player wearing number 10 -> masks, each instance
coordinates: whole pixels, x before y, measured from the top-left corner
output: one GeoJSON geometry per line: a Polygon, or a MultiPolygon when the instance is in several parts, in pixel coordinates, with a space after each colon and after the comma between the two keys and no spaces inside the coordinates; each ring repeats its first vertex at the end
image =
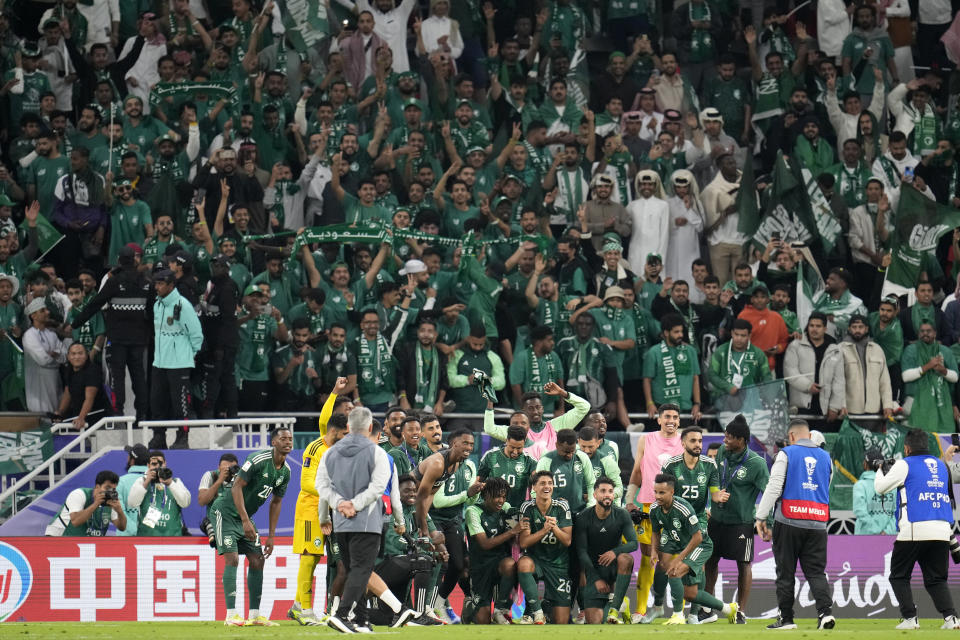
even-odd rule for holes
{"type": "Polygon", "coordinates": [[[285,460],[293,447],[293,438],[289,427],[281,426],[273,431],[271,439],[272,448],[251,453],[247,456],[229,494],[225,494],[215,501],[212,508],[218,554],[224,556],[225,564],[223,576],[224,597],[227,610],[226,626],[275,626],[273,622],[258,612],[262,589],[264,559],[272,553],[274,535],[279,518],[282,499],[290,480],[290,469],[285,460]],[[249,566],[246,583],[249,591],[249,621],[236,610],[236,576],[240,552],[247,556],[249,566]],[[269,509],[269,534],[262,550],[259,535],[251,519],[254,514],[273,494],[269,509]]]}

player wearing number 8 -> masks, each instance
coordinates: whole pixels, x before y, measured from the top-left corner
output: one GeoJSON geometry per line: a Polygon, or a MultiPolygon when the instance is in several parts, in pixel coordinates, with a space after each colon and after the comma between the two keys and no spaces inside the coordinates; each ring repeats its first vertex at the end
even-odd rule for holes
{"type": "Polygon", "coordinates": [[[273,552],[273,539],[280,513],[281,503],[290,479],[290,469],[285,460],[293,447],[293,437],[288,427],[282,426],[273,431],[271,441],[273,448],[250,453],[244,462],[230,492],[217,499],[212,506],[217,554],[224,556],[225,566],[222,580],[227,614],[225,626],[271,626],[275,625],[258,612],[262,589],[264,559],[273,552]],[[249,621],[236,610],[236,575],[240,552],[247,556],[249,566],[246,583],[249,591],[249,621]],[[251,519],[254,514],[273,494],[269,509],[269,534],[262,550],[259,535],[251,519]]]}

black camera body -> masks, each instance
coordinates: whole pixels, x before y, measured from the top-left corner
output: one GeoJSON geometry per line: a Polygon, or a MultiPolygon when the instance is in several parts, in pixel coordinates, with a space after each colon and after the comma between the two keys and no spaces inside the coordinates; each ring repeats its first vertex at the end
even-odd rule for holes
{"type": "Polygon", "coordinates": [[[105,489],[103,493],[104,502],[107,502],[119,499],[119,495],[116,489],[105,489]]]}
{"type": "Polygon", "coordinates": [[[161,467],[156,470],[156,482],[161,482],[167,480],[172,479],[173,473],[171,469],[165,467],[161,467]]]}
{"type": "Polygon", "coordinates": [[[631,519],[635,525],[639,525],[643,524],[644,520],[649,520],[649,513],[646,512],[639,508],[629,511],[631,519]]]}
{"type": "Polygon", "coordinates": [[[897,460],[892,458],[887,458],[878,457],[869,459],[869,464],[874,471],[880,471],[884,474],[888,473],[890,469],[897,460]]]}
{"type": "Polygon", "coordinates": [[[232,480],[238,476],[241,470],[240,464],[233,464],[228,471],[228,480],[232,480]]]}

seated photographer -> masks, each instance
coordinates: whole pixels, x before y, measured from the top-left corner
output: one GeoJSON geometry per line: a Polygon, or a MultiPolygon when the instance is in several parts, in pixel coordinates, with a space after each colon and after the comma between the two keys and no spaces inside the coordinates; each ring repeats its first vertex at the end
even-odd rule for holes
{"type": "Polygon", "coordinates": [[[201,520],[200,527],[203,532],[207,534],[211,548],[215,546],[215,532],[210,519],[210,514],[212,503],[224,493],[230,491],[234,479],[240,470],[237,457],[231,453],[225,453],[220,457],[218,469],[206,471],[201,478],[198,489],[198,504],[206,507],[205,517],[201,520]]]}
{"type": "Polygon", "coordinates": [[[190,505],[191,495],[180,479],[173,477],[173,473],[166,465],[165,454],[161,451],[151,451],[149,464],[141,482],[134,483],[129,492],[127,506],[131,508],[139,508],[140,512],[137,531],[139,536],[182,536],[184,532],[181,510],[190,505]]]}
{"type": "Polygon", "coordinates": [[[114,471],[104,470],[96,475],[94,488],[77,488],[69,494],[60,512],[47,527],[44,536],[105,536],[111,521],[118,531],[122,531],[126,528],[127,518],[119,501],[116,487],[119,480],[118,476],[114,471]]]}
{"type": "MultiPolygon", "coordinates": [[[[441,563],[447,559],[443,538],[427,515],[430,539],[413,539],[405,533],[397,533],[396,527],[387,527],[374,573],[386,583],[388,590],[379,596],[378,606],[371,609],[371,623],[397,627],[409,623],[418,626],[438,625],[442,623],[426,614],[427,608],[434,599],[435,593],[430,593],[430,586],[436,591],[437,579],[431,579],[441,563]],[[395,614],[396,604],[386,602],[395,594],[405,595],[410,593],[410,579],[414,581],[414,599],[412,603],[412,612],[407,608],[395,614]]],[[[415,505],[417,494],[417,482],[412,475],[403,475],[398,481],[404,514],[404,522],[411,523],[415,522],[415,505]]]]}

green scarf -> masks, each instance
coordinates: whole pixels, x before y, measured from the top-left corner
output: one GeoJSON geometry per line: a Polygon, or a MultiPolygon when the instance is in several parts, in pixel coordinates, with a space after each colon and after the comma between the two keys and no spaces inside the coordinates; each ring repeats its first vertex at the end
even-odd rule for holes
{"type": "Polygon", "coordinates": [[[586,181],[582,167],[576,167],[571,180],[571,172],[565,169],[558,170],[557,175],[558,196],[562,199],[565,205],[562,210],[564,216],[568,224],[572,224],[575,220],[576,212],[581,204],[584,202],[583,187],[586,181]]]}
{"type": "Polygon", "coordinates": [[[799,136],[797,139],[795,149],[796,156],[802,161],[802,165],[809,169],[815,177],[826,170],[834,164],[834,154],[833,150],[827,141],[823,139],[819,139],[815,148],[805,136],[799,136]]]}
{"type": "Polygon", "coordinates": [[[378,332],[375,344],[375,354],[371,349],[371,343],[362,333],[359,337],[359,345],[357,365],[361,380],[368,383],[372,382],[377,387],[382,387],[384,383],[383,377],[384,369],[384,363],[389,363],[393,358],[388,344],[384,336],[378,332]]]}
{"type": "MultiPolygon", "coordinates": [[[[919,331],[920,324],[925,321],[933,323],[936,327],[935,316],[935,310],[932,305],[924,307],[918,303],[911,306],[911,318],[915,334],[919,331]]],[[[918,341],[918,350],[923,343],[918,341]]],[[[922,361],[921,364],[925,363],[930,357],[922,361]]]]}
{"type": "Polygon", "coordinates": [[[546,378],[544,378],[540,368],[540,360],[536,355],[532,346],[527,351],[530,388],[525,391],[532,392],[543,393],[543,389],[546,382],[556,381],[560,378],[554,359],[549,357],[549,353],[545,358],[547,365],[546,378]]]}
{"type": "Polygon", "coordinates": [[[930,105],[926,105],[924,110],[921,114],[912,104],[907,104],[904,109],[911,118],[915,127],[911,133],[911,150],[913,154],[919,157],[925,152],[929,152],[936,148],[938,133],[938,123],[936,115],[930,105]]]}
{"type": "Polygon", "coordinates": [[[664,397],[665,402],[675,401],[679,403],[681,399],[682,393],[679,380],[678,381],[679,367],[675,362],[672,353],[664,339],[660,344],[661,359],[664,371],[664,381],[663,385],[664,397]]]}
{"type": "Polygon", "coordinates": [[[437,389],[439,377],[439,354],[435,348],[430,353],[429,361],[425,365],[424,350],[419,341],[416,346],[416,393],[414,399],[414,409],[433,407],[437,399],[437,389]],[[426,374],[427,379],[423,378],[426,374]]]}
{"type": "MultiPolygon", "coordinates": [[[[909,419],[911,425],[921,425],[925,431],[939,431],[941,427],[953,425],[952,403],[950,397],[949,386],[945,378],[933,371],[929,371],[914,382],[914,401],[909,419]]],[[[919,340],[915,343],[917,347],[917,361],[919,365],[925,364],[932,358],[940,354],[940,343],[936,341],[929,345],[919,340]]]]}

